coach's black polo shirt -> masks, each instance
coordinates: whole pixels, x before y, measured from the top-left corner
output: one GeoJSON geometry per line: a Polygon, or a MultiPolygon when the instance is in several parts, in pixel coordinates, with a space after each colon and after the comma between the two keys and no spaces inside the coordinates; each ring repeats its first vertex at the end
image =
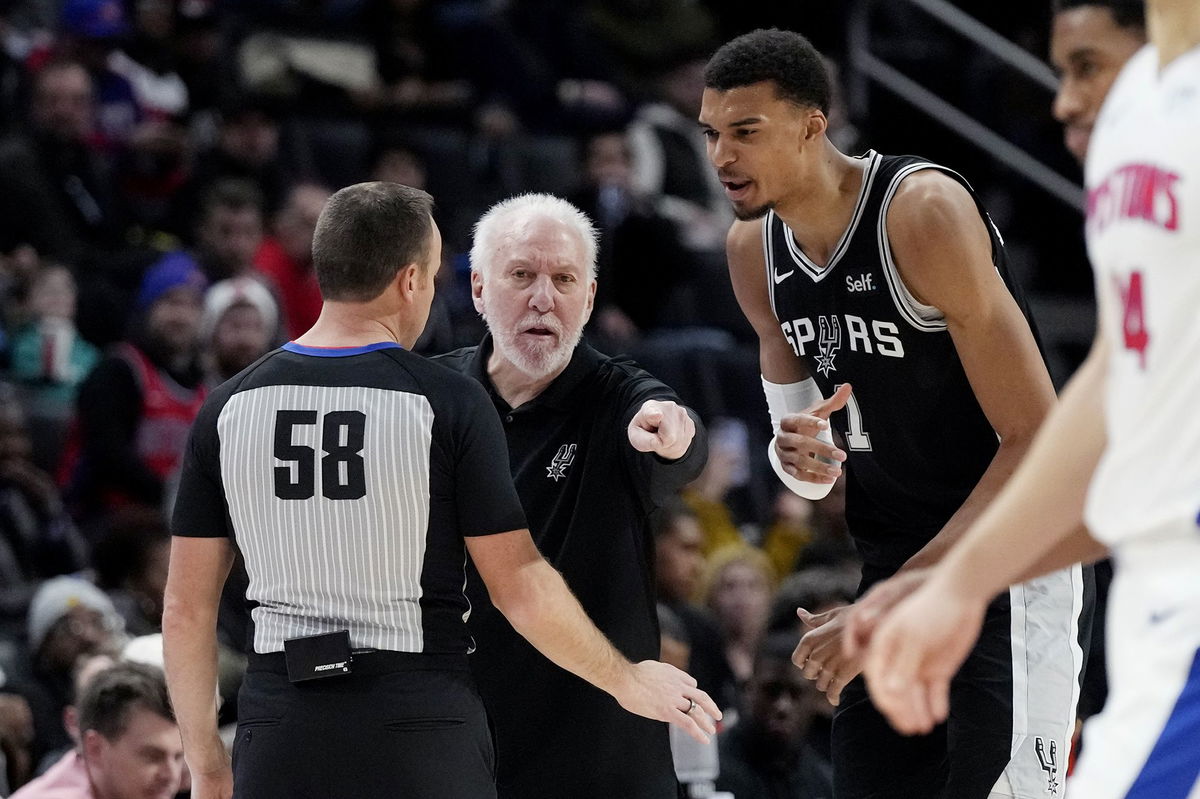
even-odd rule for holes
{"type": "MultiPolygon", "coordinates": [[[[655,607],[654,542],[647,515],[700,473],[707,457],[707,435],[695,415],[697,434],[687,454],[673,462],[632,449],[626,427],[647,399],[680,401],[674,391],[626,359],[607,357],[581,343],[564,372],[538,397],[514,410],[496,393],[485,371],[493,347],[489,336],[480,346],[444,355],[438,361],[476,379],[488,390],[506,433],[512,474],[535,540],[543,554],[562,574],[592,620],[631,661],[657,659],[660,645],[655,607]]],[[[516,634],[490,602],[477,575],[473,575],[467,590],[474,609],[468,625],[477,643],[471,663],[498,734],[498,779],[502,798],[567,797],[574,799],[674,799],[676,791],[666,725],[629,714],[606,694],[552,664],[516,634]]]]}

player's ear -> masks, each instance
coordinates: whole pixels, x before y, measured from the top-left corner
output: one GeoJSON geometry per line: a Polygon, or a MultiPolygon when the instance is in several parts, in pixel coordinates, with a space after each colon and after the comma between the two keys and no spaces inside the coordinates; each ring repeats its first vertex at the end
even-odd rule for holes
{"type": "Polygon", "coordinates": [[[828,127],[828,120],[825,114],[818,109],[814,108],[807,111],[803,129],[804,145],[807,145],[819,141],[825,134],[828,127]]]}

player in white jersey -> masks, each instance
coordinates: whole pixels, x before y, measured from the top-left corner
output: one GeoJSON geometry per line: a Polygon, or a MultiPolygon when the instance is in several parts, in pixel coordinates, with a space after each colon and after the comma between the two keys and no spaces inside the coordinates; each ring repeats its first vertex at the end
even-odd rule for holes
{"type": "MultiPolygon", "coordinates": [[[[1083,760],[1070,788],[1072,799],[1197,799],[1200,795],[1200,128],[1200,4],[1194,0],[1148,0],[1147,21],[1151,44],[1131,60],[1109,95],[1092,137],[1087,163],[1089,251],[1096,274],[1101,319],[1096,343],[1006,489],[921,587],[875,626],[865,668],[873,699],[899,730],[923,733],[947,714],[947,684],[973,641],[988,600],[1007,584],[1081,560],[1094,560],[1110,550],[1118,563],[1109,612],[1109,666],[1112,691],[1107,707],[1085,728],[1083,760]]],[[[1046,771],[1063,769],[1061,753],[1043,752],[1046,771]]]]}

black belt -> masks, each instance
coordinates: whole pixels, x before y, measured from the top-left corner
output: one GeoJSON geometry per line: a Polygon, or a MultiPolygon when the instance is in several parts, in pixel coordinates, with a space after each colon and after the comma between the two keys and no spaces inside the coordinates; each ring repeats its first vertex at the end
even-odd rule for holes
{"type": "MultiPolygon", "coordinates": [[[[371,649],[353,651],[352,656],[353,672],[346,676],[363,675],[376,675],[409,671],[469,671],[469,662],[466,654],[443,653],[416,653],[371,649]]],[[[252,653],[248,654],[248,671],[263,671],[287,676],[288,672],[284,652],[252,653]]]]}

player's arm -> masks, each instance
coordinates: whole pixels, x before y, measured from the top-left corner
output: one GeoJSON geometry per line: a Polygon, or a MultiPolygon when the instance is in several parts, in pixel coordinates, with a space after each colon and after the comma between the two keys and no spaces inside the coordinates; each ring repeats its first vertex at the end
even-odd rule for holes
{"type": "Polygon", "coordinates": [[[828,419],[831,413],[843,407],[852,390],[847,385],[831,398],[824,398],[785,336],[771,306],[762,235],[764,220],[734,222],[727,237],[727,256],[731,280],[738,303],[758,336],[761,371],[775,435],[769,449],[772,466],[785,485],[794,492],[811,499],[823,497],[840,474],[840,463],[845,461],[847,455],[833,444],[828,419]]]}
{"type": "Polygon", "coordinates": [[[932,571],[924,585],[885,616],[873,635],[864,668],[874,701],[901,732],[924,732],[947,716],[949,682],[977,638],[986,606],[994,595],[1013,582],[1069,565],[1079,557],[1098,558],[1104,548],[1088,536],[1082,525],[1086,492],[1106,443],[1103,398],[1109,353],[1106,343],[1099,336],[1088,358],[1069,384],[1015,474],[963,538],[932,571]]]}
{"type": "Polygon", "coordinates": [[[468,551],[489,592],[489,596],[514,629],[551,661],[612,695],[627,710],[646,717],[675,724],[703,743],[716,731],[713,720],[722,718],[718,708],[692,677],[670,665],[654,661],[631,663],[612,645],[590,620],[559,574],[538,552],[527,529],[466,538],[468,551]],[[691,700],[699,709],[688,714],[691,700]]]}
{"type": "Polygon", "coordinates": [[[1035,433],[1055,403],[1054,389],[1028,324],[992,263],[992,247],[988,232],[968,191],[956,181],[937,170],[923,170],[903,180],[889,209],[886,222],[893,255],[905,285],[918,300],[941,310],[967,377],[981,407],[1000,440],[999,449],[970,495],[934,538],[905,564],[903,571],[937,563],[1001,489],[1027,451],[1035,433]]]}
{"type": "MultiPolygon", "coordinates": [[[[197,538],[175,536],[172,541],[163,612],[163,640],[165,668],[171,700],[179,726],[189,769],[200,786],[209,781],[220,783],[227,778],[232,786],[228,757],[217,730],[217,619],[220,594],[233,560],[232,545],[227,537],[197,538]]],[[[204,796],[222,796],[218,790],[204,796]]]]}

